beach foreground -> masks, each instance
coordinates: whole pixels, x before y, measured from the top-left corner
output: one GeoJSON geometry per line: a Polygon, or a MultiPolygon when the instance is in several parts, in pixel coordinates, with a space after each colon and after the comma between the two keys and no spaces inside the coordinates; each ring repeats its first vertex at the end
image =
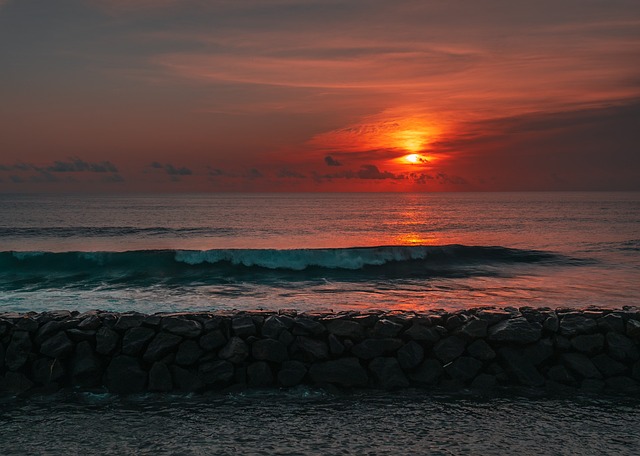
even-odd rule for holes
{"type": "Polygon", "coordinates": [[[109,393],[240,391],[248,389],[307,385],[332,390],[373,388],[383,390],[411,388],[453,391],[469,388],[485,391],[515,387],[614,392],[637,396],[640,392],[640,308],[628,307],[620,309],[586,309],[480,308],[454,312],[434,311],[422,313],[377,311],[328,313],[266,312],[220,312],[155,314],[57,311],[38,313],[0,313],[0,390],[17,395],[47,394],[70,388],[109,393]]]}

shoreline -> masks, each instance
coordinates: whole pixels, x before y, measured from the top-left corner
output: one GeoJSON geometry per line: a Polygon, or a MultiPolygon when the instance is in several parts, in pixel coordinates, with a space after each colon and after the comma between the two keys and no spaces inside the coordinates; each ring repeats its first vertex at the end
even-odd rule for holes
{"type": "Polygon", "coordinates": [[[135,312],[71,311],[63,310],[39,313],[0,313],[0,393],[16,395],[49,394],[65,389],[109,392],[123,395],[147,392],[174,392],[239,391],[251,388],[286,388],[301,385],[343,390],[358,389],[392,390],[409,388],[452,391],[466,389],[485,391],[522,387],[563,391],[610,392],[640,396],[640,307],[615,309],[493,308],[482,307],[449,312],[441,310],[425,312],[387,311],[359,311],[300,313],[293,310],[194,312],[145,314],[135,312]]]}

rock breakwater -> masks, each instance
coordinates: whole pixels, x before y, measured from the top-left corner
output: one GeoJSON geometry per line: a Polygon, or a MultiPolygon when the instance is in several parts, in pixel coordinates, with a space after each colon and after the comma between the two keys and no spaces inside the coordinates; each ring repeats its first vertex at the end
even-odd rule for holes
{"type": "Polygon", "coordinates": [[[288,387],[304,384],[335,388],[372,388],[388,390],[411,387],[430,389],[486,389],[514,386],[620,392],[640,395],[640,309],[628,307],[621,309],[576,309],[482,308],[454,312],[436,311],[426,313],[382,311],[300,314],[294,311],[266,312],[225,312],[156,314],[58,311],[41,313],[0,313],[0,390],[12,394],[51,393],[63,388],[102,390],[120,394],[175,391],[198,392],[213,390],[226,391],[256,387],[288,387]]]}

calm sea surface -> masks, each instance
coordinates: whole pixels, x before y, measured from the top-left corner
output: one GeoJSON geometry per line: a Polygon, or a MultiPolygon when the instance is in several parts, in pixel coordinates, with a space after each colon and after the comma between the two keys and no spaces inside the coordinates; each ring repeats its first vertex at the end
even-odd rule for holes
{"type": "Polygon", "coordinates": [[[491,193],[485,194],[249,194],[121,196],[0,195],[0,310],[40,311],[54,308],[155,311],[237,309],[398,309],[459,308],[473,306],[596,306],[615,307],[640,304],[640,193],[491,193]]]}

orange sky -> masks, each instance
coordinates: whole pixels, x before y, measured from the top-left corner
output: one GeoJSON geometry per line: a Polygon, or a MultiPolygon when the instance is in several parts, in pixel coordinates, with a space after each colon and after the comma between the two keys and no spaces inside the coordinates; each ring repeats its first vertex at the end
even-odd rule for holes
{"type": "Polygon", "coordinates": [[[248,0],[244,1],[154,0],[0,0],[0,192],[64,191],[148,192],[218,191],[399,191],[640,190],[640,2],[627,0],[571,0],[452,2],[417,0],[391,2],[379,0],[248,0]]]}

